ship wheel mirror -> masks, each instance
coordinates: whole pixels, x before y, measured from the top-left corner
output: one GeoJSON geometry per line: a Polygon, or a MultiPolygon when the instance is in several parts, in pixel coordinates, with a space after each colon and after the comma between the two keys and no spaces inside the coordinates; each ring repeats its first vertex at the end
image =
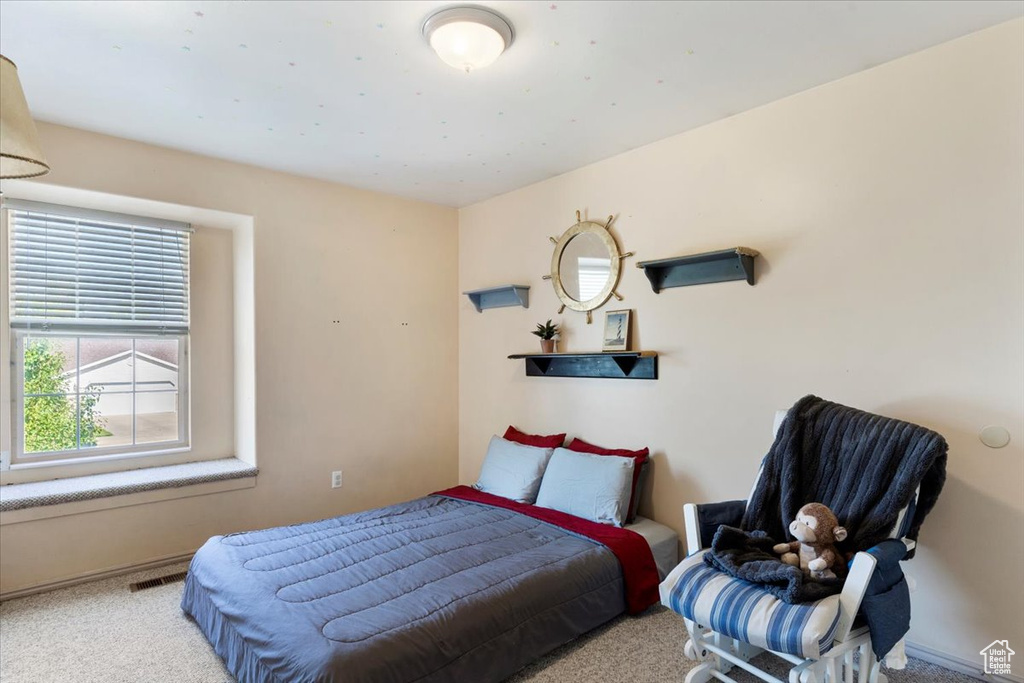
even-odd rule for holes
{"type": "Polygon", "coordinates": [[[615,292],[621,272],[622,259],[632,256],[632,252],[621,253],[613,235],[608,231],[614,216],[609,216],[607,222],[603,224],[593,221],[582,221],[577,210],[577,222],[569,228],[558,238],[550,238],[555,244],[551,262],[551,273],[544,279],[550,279],[562,304],[559,314],[566,308],[587,313],[587,324],[592,322],[591,312],[605,304],[613,296],[621,302],[622,297],[615,292]]]}

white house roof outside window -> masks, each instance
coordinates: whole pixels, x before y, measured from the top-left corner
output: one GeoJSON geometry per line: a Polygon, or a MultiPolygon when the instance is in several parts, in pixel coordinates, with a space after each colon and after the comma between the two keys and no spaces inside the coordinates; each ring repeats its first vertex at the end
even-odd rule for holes
{"type": "Polygon", "coordinates": [[[51,342],[63,355],[63,376],[69,387],[81,386],[81,392],[98,396],[95,412],[102,417],[104,434],[96,439],[97,446],[119,446],[132,443],[132,416],[134,411],[136,438],[144,442],[162,440],[177,433],[177,391],[179,387],[179,348],[176,340],[136,338],[132,351],[132,339],[96,337],[79,341],[75,338],[51,338],[51,342]]]}

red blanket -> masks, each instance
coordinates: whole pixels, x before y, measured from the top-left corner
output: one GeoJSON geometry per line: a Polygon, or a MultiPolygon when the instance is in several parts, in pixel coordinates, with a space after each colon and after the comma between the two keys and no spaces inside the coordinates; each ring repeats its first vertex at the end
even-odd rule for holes
{"type": "Polygon", "coordinates": [[[588,538],[608,547],[621,563],[625,584],[627,609],[630,614],[638,614],[659,600],[659,575],[650,547],[642,536],[630,530],[590,521],[559,511],[517,502],[477,490],[467,486],[457,486],[433,494],[508,509],[557,526],[568,531],[588,538]]]}

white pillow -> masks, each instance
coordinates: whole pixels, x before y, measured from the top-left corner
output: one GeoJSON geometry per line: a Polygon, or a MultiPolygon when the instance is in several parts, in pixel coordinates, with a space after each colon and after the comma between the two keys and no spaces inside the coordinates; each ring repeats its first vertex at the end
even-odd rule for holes
{"type": "Polygon", "coordinates": [[[532,504],[536,498],[545,469],[554,450],[550,448],[542,448],[523,445],[506,440],[495,435],[491,439],[478,481],[475,486],[476,489],[520,502],[532,504]]]}
{"type": "Polygon", "coordinates": [[[632,488],[634,458],[580,453],[563,448],[559,448],[554,451],[543,477],[536,501],[537,506],[551,508],[596,522],[622,526],[628,515],[632,488]]]}

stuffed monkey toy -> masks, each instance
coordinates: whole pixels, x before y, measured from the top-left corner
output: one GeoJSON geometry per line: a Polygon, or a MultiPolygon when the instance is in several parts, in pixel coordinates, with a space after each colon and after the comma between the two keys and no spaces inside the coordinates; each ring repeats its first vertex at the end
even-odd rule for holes
{"type": "Polygon", "coordinates": [[[782,556],[780,561],[793,566],[798,566],[814,579],[834,578],[845,573],[846,567],[842,556],[834,545],[835,542],[845,540],[847,536],[847,530],[840,525],[835,515],[827,506],[820,503],[808,503],[799,510],[795,520],[789,525],[789,531],[797,540],[790,543],[780,543],[774,546],[774,551],[782,556]]]}

